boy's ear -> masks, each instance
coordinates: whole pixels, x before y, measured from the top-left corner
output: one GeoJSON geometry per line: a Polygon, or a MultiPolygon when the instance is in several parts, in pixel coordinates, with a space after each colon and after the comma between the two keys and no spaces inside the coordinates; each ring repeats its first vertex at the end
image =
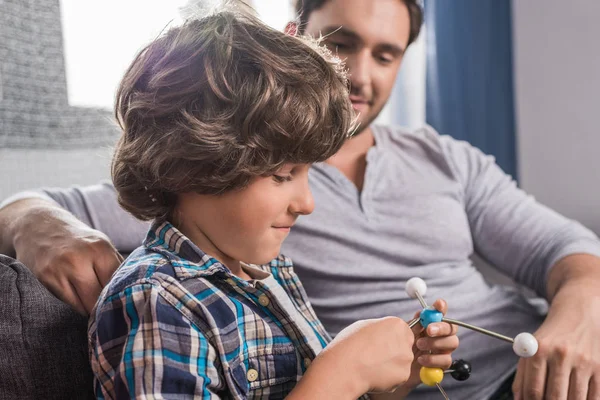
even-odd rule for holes
{"type": "Polygon", "coordinates": [[[289,21],[291,22],[288,22],[284,30],[284,34],[285,33],[292,36],[296,36],[298,33],[298,24],[295,22],[289,21]]]}

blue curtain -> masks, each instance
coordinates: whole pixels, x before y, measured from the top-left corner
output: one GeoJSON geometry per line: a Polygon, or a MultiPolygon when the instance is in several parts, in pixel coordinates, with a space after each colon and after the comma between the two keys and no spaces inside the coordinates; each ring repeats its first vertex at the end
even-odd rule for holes
{"type": "Polygon", "coordinates": [[[516,179],[517,166],[516,153],[512,61],[511,0],[425,0],[425,28],[427,32],[426,119],[439,132],[469,142],[486,153],[494,155],[499,165],[516,179]]]}

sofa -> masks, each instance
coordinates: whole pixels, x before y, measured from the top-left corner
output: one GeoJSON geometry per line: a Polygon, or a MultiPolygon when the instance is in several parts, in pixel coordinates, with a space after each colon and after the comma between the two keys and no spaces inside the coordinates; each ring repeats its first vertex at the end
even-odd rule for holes
{"type": "Polygon", "coordinates": [[[0,254],[0,400],[31,399],[93,399],[92,373],[88,361],[87,338],[87,318],[79,314],[51,294],[24,265],[8,257],[0,254]]]}

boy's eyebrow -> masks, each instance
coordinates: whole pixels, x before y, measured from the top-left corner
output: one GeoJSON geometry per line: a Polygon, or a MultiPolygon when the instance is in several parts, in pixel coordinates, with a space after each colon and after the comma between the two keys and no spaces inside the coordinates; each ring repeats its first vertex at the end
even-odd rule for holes
{"type": "MultiPolygon", "coordinates": [[[[336,35],[337,36],[341,36],[359,43],[363,43],[362,38],[354,31],[349,29],[342,26],[328,26],[321,30],[321,35],[324,37],[336,35]]],[[[396,44],[390,43],[382,43],[377,46],[377,48],[384,51],[389,52],[395,55],[402,55],[404,52],[404,48],[396,44]]]]}

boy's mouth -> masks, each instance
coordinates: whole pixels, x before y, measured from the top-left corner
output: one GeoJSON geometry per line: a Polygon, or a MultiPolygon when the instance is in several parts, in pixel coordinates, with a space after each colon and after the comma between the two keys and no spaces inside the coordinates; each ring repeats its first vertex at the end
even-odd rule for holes
{"type": "Polygon", "coordinates": [[[293,223],[289,224],[286,223],[286,224],[273,225],[272,227],[281,232],[285,233],[289,232],[291,228],[293,225],[293,223]]]}

